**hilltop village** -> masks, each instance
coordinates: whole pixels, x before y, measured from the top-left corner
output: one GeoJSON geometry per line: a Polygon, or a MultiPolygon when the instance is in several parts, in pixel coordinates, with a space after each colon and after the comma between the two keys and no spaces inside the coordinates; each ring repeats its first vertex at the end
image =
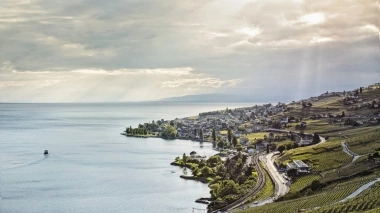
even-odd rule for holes
{"type": "Polygon", "coordinates": [[[379,194],[380,190],[376,190],[380,184],[380,82],[350,91],[334,92],[327,92],[315,97],[289,103],[266,104],[234,109],[227,109],[201,113],[197,116],[167,120],[163,119],[142,124],[136,128],[128,127],[122,134],[131,137],[155,137],[167,139],[181,139],[212,143],[218,154],[210,157],[202,156],[192,150],[174,159],[171,165],[190,169],[192,175],[180,175],[181,178],[201,181],[209,184],[211,197],[199,199],[195,202],[206,203],[209,212],[223,212],[239,210],[243,212],[343,212],[348,208],[356,210],[380,210],[379,194]],[[368,200],[362,200],[363,196],[369,196],[368,200]],[[351,192],[356,195],[351,197],[351,192]],[[363,195],[362,191],[368,193],[363,195]]]}

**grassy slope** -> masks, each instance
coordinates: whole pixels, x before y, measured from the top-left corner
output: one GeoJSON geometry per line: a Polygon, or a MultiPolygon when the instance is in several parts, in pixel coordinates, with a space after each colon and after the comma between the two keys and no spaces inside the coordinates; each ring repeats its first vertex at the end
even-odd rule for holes
{"type": "MultiPolygon", "coordinates": [[[[340,124],[330,124],[329,118],[324,118],[317,120],[307,120],[308,124],[305,133],[323,132],[323,136],[329,136],[328,142],[312,147],[303,147],[296,149],[285,151],[283,155],[278,159],[278,163],[286,163],[295,159],[304,160],[311,168],[314,174],[298,179],[291,187],[291,192],[299,191],[310,184],[312,180],[317,179],[324,182],[351,175],[377,166],[372,162],[367,161],[367,155],[373,152],[376,148],[380,148],[380,131],[379,126],[364,125],[357,127],[347,126],[340,124]],[[356,162],[351,163],[353,157],[343,152],[341,144],[342,140],[348,143],[348,147],[362,156],[356,162]]],[[[312,108],[304,109],[298,105],[293,105],[295,109],[273,117],[276,119],[281,116],[293,116],[304,119],[315,114],[324,114],[328,113],[341,114],[344,110],[347,115],[371,116],[380,109],[351,110],[352,106],[347,106],[343,104],[342,97],[331,97],[321,99],[313,103],[312,108]]],[[[242,212],[288,212],[287,209],[291,212],[296,211],[297,208],[311,208],[309,200],[311,196],[306,196],[298,199],[271,204],[249,210],[242,212]],[[273,209],[265,207],[273,205],[273,209]]],[[[380,97],[380,90],[366,91],[360,95],[363,101],[368,102],[376,97],[380,97]]],[[[332,193],[331,195],[339,198],[351,191],[358,187],[354,183],[350,183],[352,187],[344,192],[340,192],[332,193]]],[[[319,202],[322,197],[329,198],[329,193],[324,194],[314,195],[313,202],[319,202]]],[[[264,133],[251,134],[250,137],[262,138],[264,133]]],[[[295,130],[295,124],[290,124],[289,130],[295,130]]],[[[335,200],[331,196],[329,200],[335,200]]],[[[324,205],[323,201],[319,204],[324,205]]]]}

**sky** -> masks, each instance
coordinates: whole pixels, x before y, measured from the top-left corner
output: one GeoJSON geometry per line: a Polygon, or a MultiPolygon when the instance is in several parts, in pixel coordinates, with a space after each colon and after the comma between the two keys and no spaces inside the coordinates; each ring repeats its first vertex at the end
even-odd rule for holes
{"type": "Polygon", "coordinates": [[[262,96],[276,94],[279,98],[287,96],[296,100],[329,91],[340,91],[353,89],[380,81],[379,58],[379,8],[376,0],[180,0],[114,0],[110,1],[98,0],[0,0],[0,102],[106,102],[159,100],[163,98],[197,94],[226,93],[237,95],[262,96]]]}

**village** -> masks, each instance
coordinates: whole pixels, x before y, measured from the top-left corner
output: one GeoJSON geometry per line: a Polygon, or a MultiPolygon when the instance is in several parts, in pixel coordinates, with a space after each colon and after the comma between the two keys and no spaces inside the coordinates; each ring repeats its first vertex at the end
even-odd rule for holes
{"type": "Polygon", "coordinates": [[[254,144],[265,147],[268,145],[266,142],[288,138],[295,136],[294,141],[300,146],[311,145],[313,137],[311,133],[304,134],[309,120],[324,119],[331,123],[335,123],[341,125],[360,125],[368,123],[375,123],[379,122],[380,114],[369,116],[362,116],[356,111],[360,109],[375,109],[379,108],[380,102],[380,96],[370,100],[363,100],[359,95],[365,90],[372,90],[379,89],[379,83],[367,87],[347,92],[326,92],[317,97],[311,97],[307,99],[287,104],[279,102],[275,105],[270,104],[265,104],[260,106],[256,105],[251,107],[232,109],[228,109],[201,113],[197,116],[167,120],[162,119],[148,123],[140,124],[138,129],[127,128],[126,135],[137,135],[132,132],[138,133],[139,128],[143,134],[170,139],[187,139],[191,140],[215,142],[221,141],[228,142],[232,142],[233,138],[237,138],[237,143],[247,147],[254,139],[249,138],[249,135],[256,132],[268,132],[266,140],[254,144]],[[308,111],[315,103],[330,97],[338,97],[342,106],[346,107],[350,107],[349,112],[337,113],[337,112],[313,114],[304,114],[300,116],[281,116],[286,112],[293,110],[302,108],[303,111],[308,111]],[[285,129],[289,126],[295,126],[296,131],[289,131],[285,129]],[[164,131],[170,126],[170,130],[164,131]],[[215,131],[215,135],[213,138],[213,131],[215,131]]]}

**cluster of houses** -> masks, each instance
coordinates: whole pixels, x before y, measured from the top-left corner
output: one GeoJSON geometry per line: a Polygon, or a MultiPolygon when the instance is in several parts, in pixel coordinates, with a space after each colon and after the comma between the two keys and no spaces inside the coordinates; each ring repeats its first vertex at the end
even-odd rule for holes
{"type": "MultiPolygon", "coordinates": [[[[168,124],[172,124],[177,131],[177,137],[181,138],[198,139],[202,140],[205,138],[211,137],[213,129],[215,129],[218,135],[225,139],[227,138],[227,133],[219,133],[220,130],[231,129],[234,136],[239,138],[245,134],[247,134],[258,131],[263,131],[273,120],[270,116],[277,114],[281,112],[285,112],[287,108],[285,103],[279,103],[276,105],[268,104],[260,106],[256,106],[245,108],[240,108],[232,110],[225,109],[227,110],[204,113],[200,113],[196,119],[185,118],[166,121],[162,119],[160,123],[162,124],[156,128],[151,130],[153,132],[158,132],[158,136],[164,131],[163,125],[168,124]]],[[[288,118],[284,118],[280,123],[288,123],[288,118]]],[[[241,143],[245,143],[245,139],[241,138],[241,143]]]]}

